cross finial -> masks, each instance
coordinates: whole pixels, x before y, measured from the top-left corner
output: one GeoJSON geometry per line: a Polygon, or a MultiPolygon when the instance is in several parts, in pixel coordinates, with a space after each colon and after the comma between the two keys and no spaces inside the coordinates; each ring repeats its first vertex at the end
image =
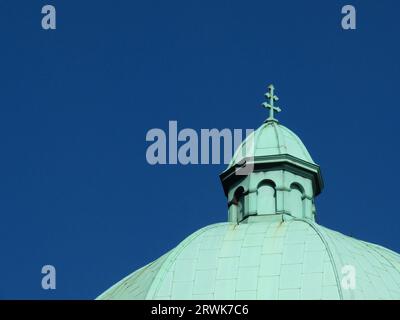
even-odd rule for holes
{"type": "Polygon", "coordinates": [[[274,105],[274,102],[279,100],[279,98],[275,95],[274,91],[275,89],[273,85],[274,84],[272,84],[268,86],[268,91],[269,92],[265,93],[265,97],[269,100],[261,105],[269,110],[269,116],[266,121],[266,122],[270,121],[274,121],[278,122],[278,120],[274,118],[274,112],[281,112],[281,109],[277,106],[274,105]]]}

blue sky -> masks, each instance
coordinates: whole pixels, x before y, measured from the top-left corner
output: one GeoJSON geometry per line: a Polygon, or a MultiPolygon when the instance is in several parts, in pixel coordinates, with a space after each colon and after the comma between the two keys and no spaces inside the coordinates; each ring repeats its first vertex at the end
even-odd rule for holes
{"type": "Polygon", "coordinates": [[[399,107],[400,59],[398,1],[175,1],[18,1],[2,0],[0,4],[1,49],[0,54],[0,251],[0,298],[47,299],[92,299],[118,280],[169,250],[191,233],[205,225],[227,220],[226,202],[218,176],[225,165],[177,165],[151,166],[146,161],[146,132],[153,128],[167,129],[169,120],[177,120],[179,128],[257,128],[268,115],[260,106],[267,85],[273,81],[280,97],[280,121],[299,135],[322,170],[326,187],[317,200],[318,223],[346,234],[400,251],[399,231],[400,213],[397,201],[399,194],[399,107]],[[44,32],[41,27],[41,7],[46,4],[55,5],[57,12],[57,30],[44,32]],[[341,6],[351,3],[357,9],[357,30],[345,31],[341,28],[341,6]],[[45,291],[41,287],[41,267],[48,263],[57,268],[57,289],[45,291]]]}

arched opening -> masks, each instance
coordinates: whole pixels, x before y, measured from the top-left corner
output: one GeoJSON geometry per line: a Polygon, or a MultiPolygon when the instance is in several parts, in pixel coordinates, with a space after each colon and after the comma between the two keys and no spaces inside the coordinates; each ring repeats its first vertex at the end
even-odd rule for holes
{"type": "Polygon", "coordinates": [[[237,218],[237,221],[241,221],[244,217],[244,205],[245,207],[244,200],[244,188],[242,187],[238,187],[235,192],[234,195],[232,202],[233,206],[234,206],[235,214],[237,218]]]}
{"type": "Polygon", "coordinates": [[[289,208],[291,215],[298,217],[304,217],[304,205],[303,201],[304,197],[304,190],[300,184],[296,183],[292,183],[290,187],[289,208]]]}
{"type": "Polygon", "coordinates": [[[275,214],[276,212],[276,194],[275,185],[273,181],[268,180],[264,180],[258,185],[257,190],[257,211],[258,215],[266,215],[275,214]]]}

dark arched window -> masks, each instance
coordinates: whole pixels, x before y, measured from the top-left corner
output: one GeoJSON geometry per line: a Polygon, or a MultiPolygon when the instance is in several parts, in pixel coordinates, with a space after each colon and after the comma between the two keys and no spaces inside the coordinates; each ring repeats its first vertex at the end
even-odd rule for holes
{"type": "Polygon", "coordinates": [[[290,187],[291,191],[290,192],[289,203],[289,207],[290,213],[294,216],[299,217],[303,217],[304,215],[304,206],[303,202],[304,196],[304,190],[302,186],[297,183],[293,183],[290,187]]]}
{"type": "Polygon", "coordinates": [[[234,193],[233,204],[235,207],[236,212],[237,220],[240,221],[244,218],[244,188],[242,187],[238,187],[234,193]]]}

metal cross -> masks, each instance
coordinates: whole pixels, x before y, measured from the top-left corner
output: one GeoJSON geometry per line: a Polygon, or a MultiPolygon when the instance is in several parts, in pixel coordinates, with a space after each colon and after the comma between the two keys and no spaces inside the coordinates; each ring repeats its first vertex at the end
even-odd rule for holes
{"type": "Polygon", "coordinates": [[[277,106],[274,105],[274,102],[279,100],[279,98],[275,95],[274,91],[275,89],[273,85],[272,84],[268,86],[268,91],[269,92],[265,93],[265,97],[270,101],[262,103],[262,106],[269,109],[269,116],[266,121],[275,121],[277,122],[278,120],[274,118],[274,112],[281,112],[281,109],[277,106]]]}

